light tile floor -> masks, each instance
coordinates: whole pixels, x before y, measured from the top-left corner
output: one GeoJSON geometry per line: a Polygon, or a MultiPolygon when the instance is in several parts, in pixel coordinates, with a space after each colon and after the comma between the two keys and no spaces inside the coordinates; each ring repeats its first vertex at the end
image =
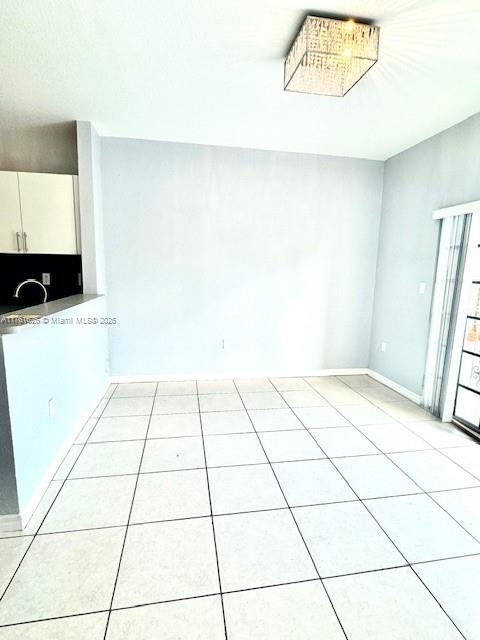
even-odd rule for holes
{"type": "Polygon", "coordinates": [[[477,610],[480,569],[480,445],[457,428],[434,421],[432,416],[373,379],[363,376],[165,382],[112,385],[78,436],[24,531],[0,535],[0,640],[179,640],[314,640],[461,640],[480,640],[477,610]]]}

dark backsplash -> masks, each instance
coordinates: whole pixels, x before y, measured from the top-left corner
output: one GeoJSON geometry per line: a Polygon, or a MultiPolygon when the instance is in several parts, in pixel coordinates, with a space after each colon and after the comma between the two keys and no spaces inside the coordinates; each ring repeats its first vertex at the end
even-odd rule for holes
{"type": "Polygon", "coordinates": [[[81,266],[81,255],[21,254],[10,254],[0,253],[0,306],[8,306],[25,307],[35,305],[43,302],[43,292],[38,285],[24,285],[20,291],[18,300],[13,297],[16,286],[25,279],[32,278],[42,282],[42,273],[50,273],[50,285],[44,285],[48,293],[47,302],[83,292],[80,282],[81,266]]]}

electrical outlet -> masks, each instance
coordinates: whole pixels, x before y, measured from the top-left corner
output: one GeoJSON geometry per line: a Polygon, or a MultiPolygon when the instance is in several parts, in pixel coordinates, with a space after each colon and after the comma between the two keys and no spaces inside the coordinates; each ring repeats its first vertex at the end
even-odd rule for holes
{"type": "Polygon", "coordinates": [[[55,413],[55,402],[54,398],[50,398],[48,402],[48,414],[50,418],[54,417],[55,413]]]}
{"type": "Polygon", "coordinates": [[[51,274],[49,273],[42,273],[42,284],[45,285],[50,285],[51,283],[51,274]]]}
{"type": "Polygon", "coordinates": [[[420,282],[418,288],[418,293],[421,295],[425,294],[426,290],[426,283],[424,282],[420,282]]]}
{"type": "Polygon", "coordinates": [[[381,342],[380,345],[380,349],[382,352],[386,352],[387,348],[387,343],[385,342],[381,342]]]}

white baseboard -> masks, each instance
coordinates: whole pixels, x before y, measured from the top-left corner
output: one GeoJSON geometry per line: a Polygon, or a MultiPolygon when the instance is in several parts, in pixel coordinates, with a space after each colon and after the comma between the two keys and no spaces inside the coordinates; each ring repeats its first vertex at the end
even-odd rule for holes
{"type": "Polygon", "coordinates": [[[100,401],[103,399],[108,388],[108,383],[102,393],[97,396],[80,418],[57,454],[45,472],[33,495],[25,506],[21,510],[19,514],[0,516],[0,532],[9,532],[19,530],[25,527],[38,505],[54,476],[58,468],[71,447],[88,419],[100,401]]]}
{"type": "Polygon", "coordinates": [[[385,385],[416,404],[421,405],[422,403],[422,397],[399,384],[371,369],[367,369],[366,371],[369,376],[385,385]]]}
{"type": "Polygon", "coordinates": [[[204,373],[176,374],[172,375],[160,374],[153,375],[149,374],[141,375],[114,375],[110,377],[110,383],[134,383],[141,382],[174,381],[203,380],[238,379],[266,377],[272,378],[281,377],[319,377],[326,376],[357,375],[366,374],[369,370],[365,368],[345,368],[342,369],[288,370],[275,370],[244,372],[233,371],[204,373]]]}

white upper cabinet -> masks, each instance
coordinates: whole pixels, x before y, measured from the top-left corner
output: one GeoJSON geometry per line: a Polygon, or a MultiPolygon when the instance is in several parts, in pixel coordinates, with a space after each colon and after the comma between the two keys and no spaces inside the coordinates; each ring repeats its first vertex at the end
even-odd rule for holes
{"type": "Polygon", "coordinates": [[[63,254],[77,254],[77,244],[74,186],[74,177],[70,175],[30,173],[18,173],[21,215],[23,227],[22,231],[23,251],[30,253],[63,254]]]}
{"type": "Polygon", "coordinates": [[[23,251],[23,245],[22,228],[18,182],[18,176],[17,172],[0,171],[0,253],[6,253],[19,252],[23,251]]]}

